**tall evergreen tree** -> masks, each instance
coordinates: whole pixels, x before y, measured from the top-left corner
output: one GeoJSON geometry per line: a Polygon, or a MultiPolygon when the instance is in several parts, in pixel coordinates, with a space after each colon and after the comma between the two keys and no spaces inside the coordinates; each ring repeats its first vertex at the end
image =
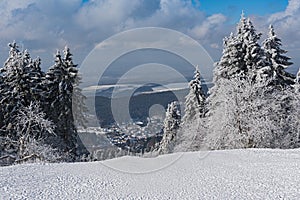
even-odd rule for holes
{"type": "Polygon", "coordinates": [[[173,151],[175,144],[177,133],[177,131],[179,128],[181,120],[181,116],[178,102],[174,101],[176,102],[171,102],[168,106],[166,113],[166,117],[164,121],[164,130],[163,128],[164,134],[162,140],[159,145],[159,147],[158,152],[161,154],[165,154],[170,153],[173,151]]]}
{"type": "Polygon", "coordinates": [[[75,157],[78,153],[77,151],[79,147],[78,144],[79,140],[74,122],[73,112],[72,107],[72,98],[74,93],[74,89],[78,83],[79,79],[77,65],[73,64],[72,55],[68,47],[65,47],[63,57],[58,50],[55,56],[55,64],[50,68],[46,74],[46,80],[45,85],[47,85],[47,102],[51,103],[47,107],[47,113],[50,118],[56,125],[56,129],[55,131],[59,137],[58,136],[56,143],[58,144],[55,147],[59,148],[64,151],[69,153],[74,156],[73,159],[75,159],[75,157]]]}
{"type": "Polygon", "coordinates": [[[214,86],[210,91],[210,97],[208,98],[209,108],[209,129],[206,141],[213,148],[234,148],[257,147],[280,147],[284,148],[289,145],[282,143],[290,138],[295,138],[291,130],[288,120],[289,113],[291,109],[290,104],[291,98],[281,90],[277,90],[273,83],[275,78],[273,75],[275,71],[271,61],[266,58],[265,52],[258,43],[261,34],[257,34],[250,19],[246,19],[243,14],[237,28],[236,35],[231,34],[231,37],[225,39],[224,44],[223,56],[216,66],[214,73],[214,86]],[[258,125],[263,123],[263,126],[258,125]]]}
{"type": "Polygon", "coordinates": [[[43,91],[42,84],[43,74],[40,68],[40,58],[33,60],[27,50],[21,52],[18,48],[17,44],[14,42],[9,44],[10,49],[8,58],[0,70],[0,105],[1,103],[0,110],[1,108],[0,115],[1,120],[0,122],[1,151],[9,152],[10,156],[15,155],[18,150],[18,140],[20,139],[20,135],[18,131],[18,120],[17,116],[21,108],[29,105],[32,100],[37,101],[43,101],[43,91]]]}
{"type": "Polygon", "coordinates": [[[272,70],[270,66],[270,62],[269,64],[265,58],[264,60],[264,52],[259,43],[260,38],[262,34],[261,33],[257,33],[254,27],[250,18],[245,18],[243,13],[240,20],[240,21],[237,26],[237,30],[236,37],[241,43],[242,44],[241,49],[242,54],[240,55],[243,59],[243,64],[242,70],[243,68],[248,77],[250,76],[253,80],[260,80],[268,78],[272,75],[272,70]]]}
{"type": "Polygon", "coordinates": [[[264,58],[264,52],[258,42],[262,34],[257,34],[255,29],[250,19],[246,19],[243,12],[241,18],[237,26],[237,30],[235,34],[231,33],[229,37],[225,38],[223,44],[223,54],[219,62],[216,63],[216,67],[214,71],[214,85],[209,92],[210,96],[208,99],[208,103],[211,111],[222,102],[219,101],[223,101],[220,95],[226,91],[226,87],[228,87],[223,84],[228,82],[223,79],[229,79],[240,80],[247,79],[255,82],[259,80],[264,80],[269,78],[271,73],[271,69],[268,63],[264,58]]]}
{"type": "Polygon", "coordinates": [[[80,79],[77,67],[73,62],[72,55],[69,48],[65,47],[62,56],[58,50],[55,56],[55,64],[48,70],[44,84],[47,88],[46,102],[49,102],[46,106],[46,113],[56,126],[55,132],[57,133],[58,137],[54,138],[56,144],[54,147],[58,148],[66,152],[69,152],[72,159],[75,159],[77,155],[87,152],[78,136],[74,116],[75,115],[76,120],[79,125],[84,125],[84,116],[83,112],[87,110],[84,104],[85,97],[81,94],[81,90],[78,86],[80,79]]]}
{"type": "Polygon", "coordinates": [[[88,112],[88,108],[86,106],[85,102],[87,98],[82,94],[82,90],[79,86],[81,79],[80,75],[78,73],[78,76],[75,82],[73,91],[72,106],[72,110],[74,118],[74,122],[76,126],[85,127],[86,127],[87,120],[86,117],[86,113],[88,112]]]}
{"type": "Polygon", "coordinates": [[[28,106],[32,100],[41,101],[43,97],[43,93],[42,82],[43,74],[40,68],[40,59],[32,60],[27,50],[20,52],[15,42],[9,44],[10,49],[9,56],[4,65],[0,70],[1,72],[1,77],[2,81],[1,86],[1,103],[3,107],[4,118],[2,124],[1,128],[11,134],[15,134],[16,128],[14,125],[18,111],[22,106],[28,106]]]}
{"type": "Polygon", "coordinates": [[[199,68],[198,70],[198,66],[194,74],[194,79],[190,81],[189,86],[190,90],[188,95],[186,96],[185,105],[185,114],[183,118],[183,122],[186,124],[193,121],[200,117],[202,119],[205,115],[206,110],[205,107],[205,100],[206,98],[201,85],[201,78],[199,68]]]}
{"type": "Polygon", "coordinates": [[[207,112],[206,105],[206,96],[202,89],[200,72],[197,65],[194,75],[194,79],[190,81],[189,85],[190,89],[185,101],[185,113],[183,117],[181,127],[179,133],[181,134],[177,134],[176,148],[175,146],[174,151],[194,151],[200,149],[200,144],[205,134],[204,128],[206,113],[207,112]]]}
{"type": "Polygon", "coordinates": [[[282,46],[281,40],[276,34],[272,25],[270,25],[269,30],[268,38],[263,42],[263,46],[265,51],[267,61],[272,64],[273,70],[274,70],[274,74],[273,75],[277,85],[279,85],[284,86],[293,84],[293,81],[295,77],[291,74],[285,71],[285,69],[289,66],[293,64],[290,60],[290,59],[292,59],[285,55],[288,52],[280,47],[282,46]]]}
{"type": "Polygon", "coordinates": [[[235,37],[233,33],[231,33],[229,37],[225,37],[223,41],[223,47],[224,45],[222,57],[218,63],[216,63],[217,69],[214,71],[215,75],[214,77],[226,78],[230,78],[239,76],[239,77],[243,76],[244,73],[245,75],[246,67],[243,58],[243,52],[241,51],[242,47],[242,42],[235,37]]]}

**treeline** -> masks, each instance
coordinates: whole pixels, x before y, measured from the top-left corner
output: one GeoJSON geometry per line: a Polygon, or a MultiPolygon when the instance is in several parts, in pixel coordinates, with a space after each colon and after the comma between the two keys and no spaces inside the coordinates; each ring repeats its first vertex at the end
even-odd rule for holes
{"type": "MultiPolygon", "coordinates": [[[[160,145],[165,148],[161,152],[186,151],[192,150],[211,149],[252,148],[296,148],[300,147],[300,74],[300,70],[296,76],[284,70],[292,64],[291,59],[286,55],[287,51],[282,48],[282,44],[280,39],[275,32],[273,26],[270,26],[268,36],[262,43],[259,42],[261,34],[256,31],[250,19],[245,18],[243,14],[237,26],[236,32],[225,38],[224,43],[223,54],[219,62],[217,62],[214,72],[214,86],[210,89],[208,97],[205,95],[201,87],[200,74],[199,69],[196,70],[194,79],[190,83],[190,93],[187,95],[185,103],[185,113],[181,125],[174,129],[170,133],[170,124],[174,124],[179,116],[171,119],[166,119],[165,135],[160,145]]],[[[170,108],[175,106],[170,104],[170,108]]]]}
{"type": "Polygon", "coordinates": [[[9,44],[10,49],[8,58],[0,70],[0,162],[2,165],[31,160],[64,161],[74,161],[85,151],[78,137],[73,115],[76,114],[77,119],[84,119],[81,111],[86,110],[82,103],[85,97],[81,94],[81,90],[77,87],[79,83],[80,79],[76,65],[72,62],[72,55],[67,47],[63,50],[62,56],[57,50],[54,63],[47,72],[43,72],[40,67],[41,63],[41,58],[32,59],[28,51],[20,51],[16,43],[9,44]],[[76,104],[76,113],[72,110],[72,104],[76,104]]]}

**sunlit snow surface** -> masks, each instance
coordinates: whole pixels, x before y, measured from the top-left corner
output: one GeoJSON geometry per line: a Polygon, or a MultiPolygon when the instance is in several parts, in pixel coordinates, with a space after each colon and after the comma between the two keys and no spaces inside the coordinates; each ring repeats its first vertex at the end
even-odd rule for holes
{"type": "Polygon", "coordinates": [[[123,157],[102,162],[82,163],[38,164],[28,164],[5,167],[0,168],[0,199],[125,199],[300,199],[300,149],[290,150],[247,149],[249,150],[239,150],[217,151],[205,153],[196,152],[183,154],[179,159],[169,166],[159,170],[146,173],[136,173],[158,166],[180,156],[178,154],[165,155],[154,158],[123,157]],[[128,173],[113,169],[109,166],[135,173],[128,173]]]}

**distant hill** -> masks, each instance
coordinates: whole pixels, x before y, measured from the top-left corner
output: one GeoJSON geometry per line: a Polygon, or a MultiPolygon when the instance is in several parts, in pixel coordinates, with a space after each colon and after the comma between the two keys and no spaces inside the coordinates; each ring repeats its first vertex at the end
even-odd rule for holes
{"type": "MultiPolygon", "coordinates": [[[[118,89],[116,93],[115,87],[111,87],[96,91],[95,97],[93,96],[88,97],[87,101],[88,101],[87,105],[96,106],[88,108],[91,110],[96,110],[97,116],[99,120],[101,127],[108,127],[115,122],[113,116],[111,108],[113,92],[115,92],[117,97],[114,97],[113,100],[114,106],[122,109],[117,109],[116,114],[122,122],[127,122],[128,118],[124,112],[128,109],[128,105],[124,105],[130,94],[129,108],[130,118],[136,121],[140,121],[145,122],[149,115],[149,110],[153,105],[158,104],[162,106],[166,109],[168,104],[173,101],[178,101],[182,103],[185,101],[185,97],[188,93],[189,89],[187,88],[175,88],[171,89],[165,88],[158,84],[147,84],[143,86],[138,88],[130,95],[131,90],[130,87],[118,89]],[[92,98],[95,98],[95,105],[91,105],[92,98]]],[[[211,83],[203,86],[204,92],[207,93],[209,87],[211,87],[211,83]]]]}
{"type": "MultiPolygon", "coordinates": [[[[136,95],[131,96],[129,103],[129,111],[131,118],[137,121],[146,121],[147,117],[149,117],[149,110],[152,105],[159,104],[166,108],[170,102],[178,100],[182,102],[184,101],[184,99],[188,92],[188,89],[180,89],[176,91],[176,93],[179,99],[174,95],[173,91],[160,91],[148,93],[147,92],[143,93],[140,89],[136,95]]],[[[108,97],[106,97],[107,93],[103,96],[95,96],[95,107],[96,113],[100,123],[101,127],[107,127],[111,125],[115,122],[113,116],[111,109],[111,104],[112,100],[108,97]]],[[[128,105],[123,105],[127,98],[128,97],[122,97],[118,98],[114,98],[114,104],[119,108],[125,108],[119,110],[117,114],[119,119],[123,119],[124,122],[126,122],[127,118],[123,111],[127,109],[128,105]]],[[[90,101],[93,97],[88,97],[88,101],[90,101]]]]}

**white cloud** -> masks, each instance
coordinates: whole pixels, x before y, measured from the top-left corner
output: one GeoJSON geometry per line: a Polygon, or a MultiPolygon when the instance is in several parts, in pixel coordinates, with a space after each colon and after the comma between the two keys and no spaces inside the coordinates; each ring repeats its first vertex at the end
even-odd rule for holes
{"type": "Polygon", "coordinates": [[[289,0],[288,6],[284,12],[275,13],[268,18],[268,23],[275,25],[275,26],[281,34],[292,42],[290,39],[295,39],[299,40],[300,32],[300,23],[299,19],[300,15],[300,1],[298,0],[289,0]]]}
{"type": "Polygon", "coordinates": [[[300,6],[300,1],[298,0],[289,0],[289,1],[288,5],[285,11],[273,14],[269,17],[268,21],[272,23],[273,23],[280,20],[285,19],[287,17],[292,17],[296,14],[299,14],[300,6]]]}
{"type": "MultiPolygon", "coordinates": [[[[105,39],[119,32],[132,28],[150,26],[156,26],[174,29],[188,34],[196,39],[205,46],[215,59],[219,58],[222,42],[222,38],[230,33],[233,29],[233,25],[227,23],[227,17],[218,13],[208,16],[203,12],[189,0],[91,0],[83,5],[81,0],[54,0],[50,1],[30,0],[0,0],[0,62],[4,61],[7,54],[7,49],[6,44],[14,39],[18,42],[23,42],[26,48],[28,48],[32,54],[39,54],[42,58],[46,66],[52,64],[52,55],[57,48],[63,48],[67,43],[73,51],[75,60],[80,63],[94,46],[105,39]]],[[[284,44],[288,44],[289,49],[299,48],[300,26],[300,22],[298,19],[300,15],[300,4],[299,0],[290,0],[288,6],[284,12],[276,13],[260,21],[255,21],[254,25],[261,27],[266,27],[269,25],[264,22],[273,23],[278,33],[283,39],[284,44]]]]}
{"type": "Polygon", "coordinates": [[[220,14],[216,14],[211,16],[210,16],[199,25],[191,29],[190,32],[192,35],[198,38],[203,39],[209,37],[209,35],[215,31],[215,29],[221,27],[226,20],[226,18],[224,15],[220,14]]]}
{"type": "Polygon", "coordinates": [[[130,14],[136,9],[140,2],[139,0],[130,0],[132,1],[124,0],[113,1],[105,0],[100,1],[93,1],[87,4],[76,14],[75,19],[79,26],[86,30],[92,30],[97,29],[108,30],[112,31],[111,28],[114,27],[122,26],[127,19],[130,18],[130,14]]]}
{"type": "MultiPolygon", "coordinates": [[[[0,56],[6,49],[5,44],[13,40],[24,43],[25,47],[29,49],[32,53],[44,52],[43,57],[48,52],[48,57],[46,60],[46,65],[51,60],[52,54],[56,48],[62,48],[67,44],[74,50],[76,55],[80,54],[79,62],[83,59],[86,54],[98,43],[116,33],[132,28],[150,26],[156,26],[175,29],[184,32],[202,24],[206,19],[205,15],[192,5],[191,1],[185,0],[117,0],[91,0],[83,5],[81,0],[76,0],[72,1],[66,0],[41,1],[37,0],[19,0],[15,1],[7,0],[2,0],[0,3],[0,26],[0,56]]],[[[214,25],[207,28],[214,28],[214,25]]],[[[213,18],[208,19],[213,22],[213,18]]],[[[1,62],[6,58],[1,58],[1,62]]]]}

